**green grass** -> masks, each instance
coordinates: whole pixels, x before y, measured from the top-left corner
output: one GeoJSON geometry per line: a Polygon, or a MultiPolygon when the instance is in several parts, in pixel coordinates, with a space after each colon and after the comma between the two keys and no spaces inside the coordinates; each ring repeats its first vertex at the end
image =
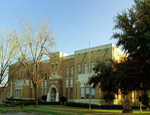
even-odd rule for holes
{"type": "Polygon", "coordinates": [[[50,111],[45,110],[33,109],[24,109],[24,111],[33,112],[42,113],[47,114],[60,115],[73,115],[71,114],[63,113],[50,111]]]}
{"type": "Polygon", "coordinates": [[[10,108],[6,109],[1,109],[0,107],[0,112],[18,112],[22,110],[16,109],[8,109],[10,108]]]}
{"type": "MultiPolygon", "coordinates": [[[[98,109],[92,109],[92,111],[88,111],[90,110],[87,108],[86,108],[70,107],[62,105],[39,105],[38,108],[36,108],[32,105],[33,106],[25,106],[24,109],[20,109],[20,107],[19,106],[14,108],[10,107],[4,108],[0,108],[0,112],[16,112],[21,111],[34,112],[47,114],[60,115],[72,115],[74,113],[76,115],[90,115],[95,114],[93,115],[97,114],[95,115],[103,114],[108,115],[106,114],[111,115],[118,114],[118,115],[122,113],[122,110],[114,110],[98,109]]],[[[133,110],[133,114],[138,115],[140,115],[140,111],[138,110],[133,110]]],[[[150,111],[148,110],[143,110],[142,114],[150,114],[150,111]]]]}

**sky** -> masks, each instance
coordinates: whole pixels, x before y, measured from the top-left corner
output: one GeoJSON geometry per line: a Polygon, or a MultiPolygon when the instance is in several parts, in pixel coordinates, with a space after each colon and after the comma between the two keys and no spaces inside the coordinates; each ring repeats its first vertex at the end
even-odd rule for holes
{"type": "Polygon", "coordinates": [[[28,21],[30,20],[33,24],[36,24],[42,20],[42,19],[47,18],[51,21],[50,24],[53,30],[53,33],[56,37],[56,46],[55,51],[59,51],[64,52],[70,55],[74,54],[74,51],[85,49],[89,47],[89,40],[90,42],[90,47],[94,47],[111,43],[116,44],[117,40],[112,40],[111,37],[112,36],[114,31],[113,28],[115,24],[113,21],[115,17],[118,13],[120,14],[123,10],[127,10],[127,8],[132,8],[130,7],[134,4],[134,0],[0,0],[0,30],[6,28],[18,28],[19,24],[21,20],[28,21]]]}

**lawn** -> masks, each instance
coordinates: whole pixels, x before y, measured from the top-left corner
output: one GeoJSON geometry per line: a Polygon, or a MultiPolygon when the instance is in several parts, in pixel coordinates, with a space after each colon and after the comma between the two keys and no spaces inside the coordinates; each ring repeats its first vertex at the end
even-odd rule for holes
{"type": "MultiPolygon", "coordinates": [[[[70,115],[74,114],[79,115],[87,115],[98,114],[96,115],[102,114],[106,114],[104,115],[109,114],[111,115],[114,114],[112,115],[117,114],[121,114],[122,112],[122,110],[114,110],[98,109],[92,109],[90,112],[88,108],[84,108],[70,107],[65,106],[61,105],[39,105],[38,108],[36,108],[32,105],[33,106],[26,106],[22,109],[21,110],[20,106],[16,107],[6,107],[0,108],[0,112],[1,112],[5,111],[3,112],[15,111],[13,112],[22,111],[35,112],[47,114],[60,115],[70,115]]],[[[142,114],[150,114],[150,111],[146,110],[143,110],[142,114]]],[[[140,115],[140,111],[138,110],[133,110],[134,115],[135,114],[139,114],[140,115]]]]}

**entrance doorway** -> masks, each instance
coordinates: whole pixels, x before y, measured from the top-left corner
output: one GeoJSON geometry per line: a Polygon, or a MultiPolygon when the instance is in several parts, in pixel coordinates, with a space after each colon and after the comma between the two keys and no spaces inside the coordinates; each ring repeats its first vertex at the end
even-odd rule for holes
{"type": "Polygon", "coordinates": [[[48,94],[47,95],[47,102],[59,102],[59,93],[57,87],[54,85],[52,85],[49,90],[48,94]]]}
{"type": "Polygon", "coordinates": [[[51,90],[51,102],[55,102],[56,100],[56,90],[57,89],[53,88],[51,90]]]}

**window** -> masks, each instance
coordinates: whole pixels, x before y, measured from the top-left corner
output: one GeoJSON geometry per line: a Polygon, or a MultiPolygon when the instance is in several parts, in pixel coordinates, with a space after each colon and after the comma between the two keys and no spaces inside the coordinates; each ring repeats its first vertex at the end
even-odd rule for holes
{"type": "Polygon", "coordinates": [[[47,72],[45,72],[45,80],[47,80],[47,72]]]}
{"type": "Polygon", "coordinates": [[[30,98],[32,98],[32,88],[30,88],[30,98]]]}
{"type": "Polygon", "coordinates": [[[66,98],[68,98],[68,88],[66,88],[66,98]]]}
{"type": "Polygon", "coordinates": [[[15,92],[15,97],[18,97],[18,89],[16,89],[15,92]]]}
{"type": "Polygon", "coordinates": [[[90,72],[93,73],[94,71],[93,72],[94,64],[95,63],[91,63],[91,65],[90,72]]]}
{"type": "Polygon", "coordinates": [[[68,86],[68,78],[66,81],[66,86],[68,86]]]}
{"type": "Polygon", "coordinates": [[[70,83],[71,87],[73,84],[73,80],[71,80],[70,83]]]}
{"type": "Polygon", "coordinates": [[[68,78],[69,74],[69,72],[67,68],[66,70],[66,78],[68,78]]]}
{"type": "Polygon", "coordinates": [[[70,88],[70,99],[73,99],[73,88],[70,88]]]}
{"type": "Polygon", "coordinates": [[[85,62],[84,67],[84,73],[87,73],[87,64],[85,62]]]}
{"type": "Polygon", "coordinates": [[[22,87],[16,87],[15,92],[15,97],[20,98],[22,95],[22,87]]]}
{"type": "Polygon", "coordinates": [[[20,97],[22,97],[22,86],[20,89],[20,97]]]}
{"type": "Polygon", "coordinates": [[[86,90],[86,99],[89,99],[89,87],[87,87],[86,90]]]}
{"type": "Polygon", "coordinates": [[[43,88],[41,88],[41,97],[43,94],[43,88]]]}
{"type": "Polygon", "coordinates": [[[91,93],[91,98],[94,99],[95,99],[95,90],[96,89],[92,88],[91,93]]]}
{"type": "Polygon", "coordinates": [[[81,74],[81,67],[82,66],[78,65],[78,74],[81,74]]]}
{"type": "Polygon", "coordinates": [[[42,79],[44,77],[44,73],[42,71],[42,79]]]}
{"type": "Polygon", "coordinates": [[[53,70],[54,66],[52,63],[52,68],[53,70]]]}
{"type": "Polygon", "coordinates": [[[71,68],[71,78],[73,78],[73,68],[71,68]]]}
{"type": "Polygon", "coordinates": [[[56,65],[56,71],[57,69],[57,63],[56,65]]]}
{"type": "Polygon", "coordinates": [[[82,86],[81,91],[81,99],[84,99],[84,88],[82,86]]]}
{"type": "Polygon", "coordinates": [[[57,75],[57,71],[55,71],[55,75],[57,75]]]}
{"type": "Polygon", "coordinates": [[[45,86],[45,90],[44,95],[48,94],[47,93],[47,88],[45,86]]]}

